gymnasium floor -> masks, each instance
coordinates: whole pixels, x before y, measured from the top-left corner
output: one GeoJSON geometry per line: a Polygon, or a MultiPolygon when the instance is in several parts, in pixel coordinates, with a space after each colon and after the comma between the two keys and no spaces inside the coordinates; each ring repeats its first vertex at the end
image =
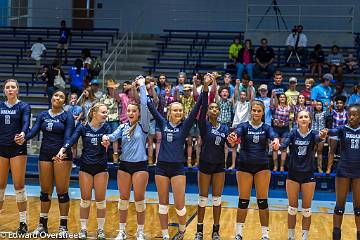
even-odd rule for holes
{"type": "MultiPolygon", "coordinates": [[[[331,239],[332,219],[331,213],[334,207],[334,193],[316,193],[312,209],[313,213],[311,230],[309,239],[320,240],[327,239],[331,239]]],[[[287,239],[287,201],[286,196],[282,190],[271,190],[269,202],[271,212],[270,215],[270,238],[273,240],[287,239]]],[[[226,187],[225,195],[223,197],[223,207],[221,219],[221,229],[220,231],[222,239],[233,239],[235,229],[237,198],[237,192],[236,188],[226,187]]],[[[145,232],[148,239],[161,239],[161,235],[157,213],[157,205],[158,199],[153,184],[149,184],[149,190],[146,194],[146,199],[147,203],[145,232]]],[[[4,210],[0,215],[0,232],[4,232],[15,231],[18,224],[18,216],[12,184],[8,184],[6,191],[6,198],[4,206],[4,210]]],[[[108,239],[112,239],[117,235],[118,223],[117,205],[118,193],[115,187],[115,182],[110,182],[107,194],[107,214],[105,228],[108,239]]],[[[38,222],[40,207],[38,195],[40,191],[38,184],[35,180],[28,180],[26,187],[29,201],[28,215],[29,231],[33,230],[36,226],[38,222]]],[[[197,216],[196,210],[197,200],[196,185],[189,185],[187,188],[186,200],[188,217],[187,230],[185,239],[193,239],[196,230],[197,216]]],[[[252,197],[244,234],[244,239],[251,240],[260,239],[261,235],[256,203],[256,199],[252,197]]],[[[80,192],[78,187],[76,181],[72,181],[69,192],[71,199],[71,205],[69,219],[69,231],[75,233],[79,231],[79,206],[80,192]]],[[[355,240],[355,234],[356,230],[352,210],[352,203],[348,202],[346,206],[346,212],[344,216],[343,227],[343,239],[350,240],[355,240]]],[[[58,205],[55,194],[49,217],[49,232],[56,232],[58,227],[59,218],[58,205]]],[[[128,222],[127,227],[128,239],[135,239],[136,221],[135,206],[131,204],[129,210],[128,222]]],[[[211,239],[212,221],[212,209],[207,207],[204,225],[204,233],[205,239],[211,239]]],[[[90,220],[89,221],[89,239],[94,239],[96,227],[95,204],[92,204],[90,220]]],[[[169,229],[172,236],[176,234],[177,229],[176,224],[177,220],[174,208],[170,207],[170,225],[169,229]]],[[[299,212],[298,222],[296,232],[297,239],[301,238],[301,216],[299,212]]]]}

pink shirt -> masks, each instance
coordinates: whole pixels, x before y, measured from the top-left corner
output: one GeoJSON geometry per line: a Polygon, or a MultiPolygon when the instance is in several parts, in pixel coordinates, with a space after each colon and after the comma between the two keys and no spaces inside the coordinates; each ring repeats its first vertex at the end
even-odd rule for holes
{"type": "Polygon", "coordinates": [[[251,63],[250,59],[250,55],[248,49],[245,48],[244,50],[243,59],[243,64],[247,64],[251,63]]]}

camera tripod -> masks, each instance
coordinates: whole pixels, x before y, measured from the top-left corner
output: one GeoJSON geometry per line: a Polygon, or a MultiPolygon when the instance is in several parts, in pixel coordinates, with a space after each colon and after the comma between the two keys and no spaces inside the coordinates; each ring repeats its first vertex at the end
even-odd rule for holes
{"type": "Polygon", "coordinates": [[[293,56],[294,54],[296,58],[296,59],[298,62],[298,64],[301,64],[301,61],[297,51],[296,48],[293,48],[290,53],[286,61],[287,65],[288,64],[290,60],[293,56]]]}
{"type": "Polygon", "coordinates": [[[278,18],[281,18],[283,24],[286,30],[288,30],[288,28],[285,20],[282,15],[281,11],[277,3],[277,0],[272,0],[271,4],[268,7],[266,11],[257,24],[255,28],[256,29],[258,29],[260,25],[263,21],[265,17],[270,11],[272,7],[274,11],[276,15],[276,17],[277,29],[280,30],[280,19],[278,18]]]}

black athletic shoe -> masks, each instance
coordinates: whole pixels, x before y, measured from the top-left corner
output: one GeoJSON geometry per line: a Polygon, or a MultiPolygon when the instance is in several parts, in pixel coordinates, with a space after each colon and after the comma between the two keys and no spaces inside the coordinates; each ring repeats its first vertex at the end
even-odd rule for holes
{"type": "Polygon", "coordinates": [[[333,240],[341,240],[341,229],[339,228],[334,228],[333,231],[333,240]]]}
{"type": "Polygon", "coordinates": [[[19,235],[23,235],[27,233],[28,232],[28,228],[26,223],[22,222],[21,221],[18,230],[17,228],[16,234],[19,235]]]}

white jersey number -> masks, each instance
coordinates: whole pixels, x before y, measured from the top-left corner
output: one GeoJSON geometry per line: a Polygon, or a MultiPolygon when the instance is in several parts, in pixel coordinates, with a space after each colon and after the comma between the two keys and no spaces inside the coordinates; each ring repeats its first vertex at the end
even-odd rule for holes
{"type": "Polygon", "coordinates": [[[359,149],[359,145],[360,139],[351,139],[351,149],[359,149]]]}
{"type": "Polygon", "coordinates": [[[303,156],[306,155],[307,150],[307,146],[299,146],[298,149],[298,154],[299,156],[303,156]]]}
{"type": "Polygon", "coordinates": [[[9,116],[11,115],[6,115],[4,116],[5,120],[5,124],[8,125],[12,124],[10,122],[11,117],[9,116]]]}

